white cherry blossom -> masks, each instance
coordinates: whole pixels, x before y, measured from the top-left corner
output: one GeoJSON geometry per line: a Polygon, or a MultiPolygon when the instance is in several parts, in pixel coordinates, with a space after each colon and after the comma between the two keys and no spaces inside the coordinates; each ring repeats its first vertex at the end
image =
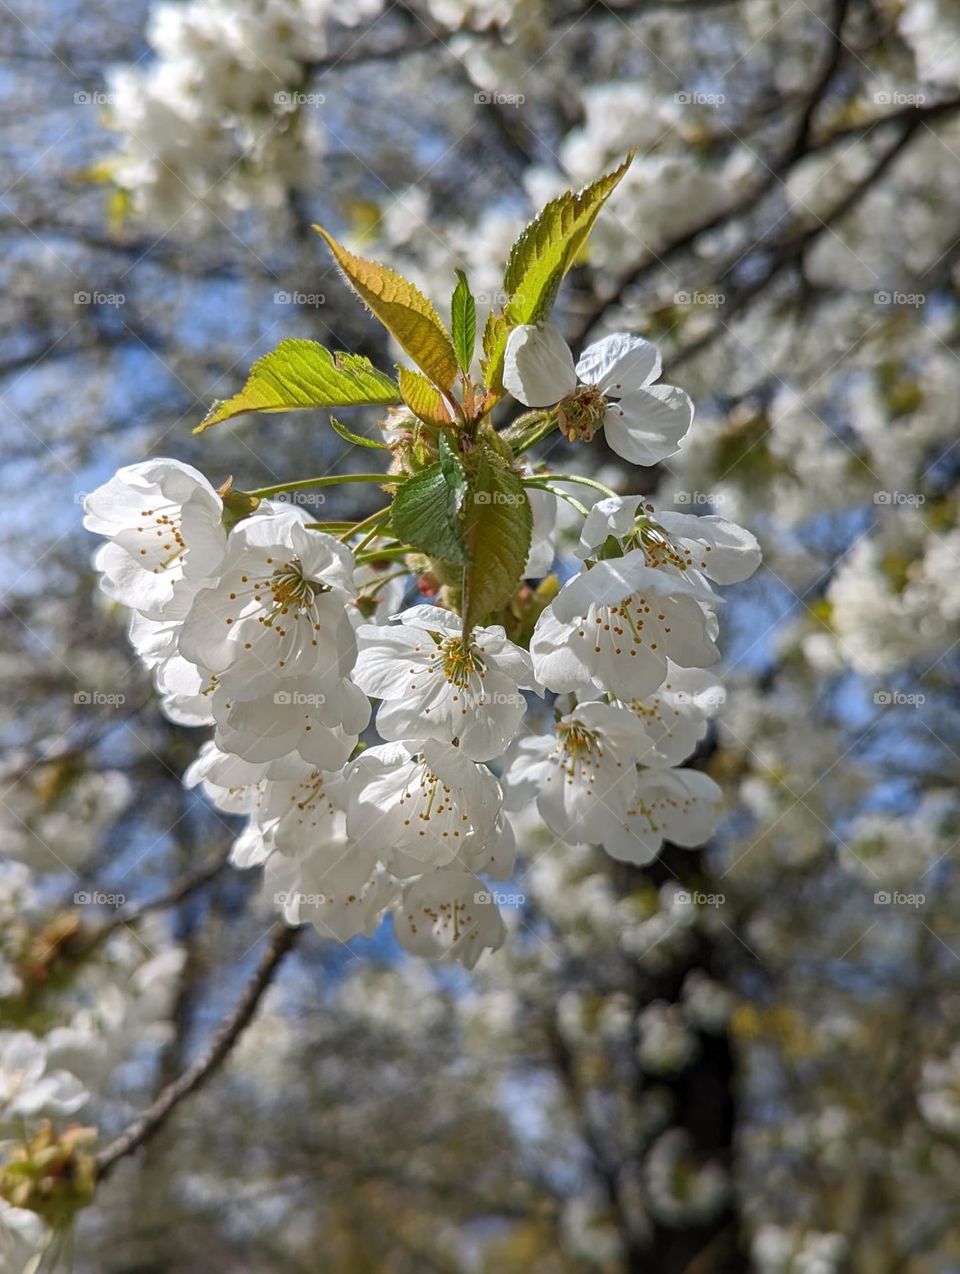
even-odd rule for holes
{"type": "Polygon", "coordinates": [[[197,756],[184,772],[181,782],[189,791],[199,786],[217,809],[229,814],[249,814],[257,807],[262,783],[271,767],[266,763],[252,763],[236,755],[222,751],[212,740],[208,740],[201,748],[197,756]]]}
{"type": "Polygon", "coordinates": [[[353,554],[332,536],[306,529],[308,515],[301,508],[285,508],[245,518],[231,530],[218,584],[199,591],[184,622],[179,644],[181,654],[189,661],[221,676],[231,670],[235,687],[242,686],[245,699],[282,678],[311,675],[316,693],[323,693],[349,674],[356,651],[353,628],[346,609],[355,593],[353,554]]]}
{"type": "Polygon", "coordinates": [[[646,766],[670,767],[679,764],[692,754],[706,734],[709,720],[719,711],[725,700],[725,691],[720,680],[708,671],[695,668],[682,668],[669,661],[666,679],[658,689],[646,698],[633,700],[627,705],[640,721],[654,747],[642,757],[646,766]]]}
{"type": "Polygon", "coordinates": [[[208,726],[215,724],[210,695],[217,685],[217,679],[181,656],[176,655],[158,664],[154,671],[154,683],[160,696],[160,709],[166,717],[178,724],[191,727],[208,726]]]}
{"type": "Polygon", "coordinates": [[[25,1030],[5,1030],[0,1033],[0,1128],[6,1128],[22,1119],[42,1114],[72,1115],[88,1101],[89,1093],[75,1076],[64,1070],[48,1070],[47,1048],[42,1040],[25,1030]]]}
{"type": "Polygon", "coordinates": [[[642,496],[622,497],[604,497],[594,504],[584,522],[577,554],[582,559],[593,557],[611,535],[627,547],[642,548],[649,565],[681,573],[702,575],[721,585],[737,583],[751,576],[760,564],[761,550],[756,538],[748,531],[727,519],[714,515],[697,516],[671,512],[655,513],[642,496]]]}
{"type": "Polygon", "coordinates": [[[383,700],[376,719],[378,733],[388,741],[435,738],[458,743],[463,753],[475,761],[489,760],[499,755],[517,732],[526,707],[520,687],[532,688],[536,685],[529,654],[508,640],[501,626],[474,629],[468,649],[464,644],[461,617],[438,607],[420,604],[395,617],[400,623],[388,626],[363,625],[356,631],[360,649],[352,678],[366,693],[383,700]]]}
{"type": "Polygon", "coordinates": [[[753,575],[760,564],[762,553],[758,542],[751,532],[725,518],[715,515],[697,516],[666,511],[651,516],[649,525],[642,529],[640,539],[651,564],[700,573],[721,586],[738,583],[753,575]]]}
{"type": "Polygon", "coordinates": [[[47,1234],[44,1224],[37,1213],[10,1205],[6,1200],[0,1198],[0,1268],[13,1274],[36,1274],[47,1234]]]}
{"type": "Polygon", "coordinates": [[[592,701],[579,704],[558,722],[553,733],[518,740],[510,754],[503,776],[506,808],[519,810],[534,800],[546,825],[559,838],[571,844],[603,843],[607,837],[622,834],[635,798],[637,762],[653,747],[636,715],[622,706],[592,701]]]}
{"type": "Polygon", "coordinates": [[[406,887],[394,915],[394,927],[398,940],[405,949],[413,954],[446,961],[457,961],[472,969],[484,950],[497,950],[506,939],[506,928],[494,898],[475,875],[455,865],[426,874],[406,887]]]}
{"type": "Polygon", "coordinates": [[[560,428],[570,438],[588,439],[602,425],[607,443],[618,455],[634,464],[653,465],[675,454],[690,428],[695,410],[687,392],[674,386],[655,384],[661,369],[660,356],[655,346],[642,338],[623,333],[614,333],[587,347],[576,364],[564,339],[552,323],[519,325],[510,332],[505,349],[503,381],[508,391],[519,401],[530,407],[548,407],[560,402],[560,428]]]}
{"type": "Polygon", "coordinates": [[[379,863],[376,851],[360,849],[346,838],[342,815],[337,828],[309,850],[291,854],[274,850],[266,860],[263,890],[289,925],[311,923],[321,937],[337,939],[342,942],[360,934],[370,937],[378,926],[383,911],[396,897],[397,887],[379,863]]]}
{"type": "Polygon", "coordinates": [[[721,789],[709,776],[697,769],[641,769],[631,805],[621,831],[602,840],[603,847],[612,857],[641,866],[654,859],[666,840],[683,847],[695,847],[707,841],[714,832],[722,797],[721,789]]]}
{"type": "Polygon", "coordinates": [[[306,772],[288,760],[280,773],[273,766],[257,809],[253,812],[251,821],[259,825],[266,844],[286,854],[314,851],[342,834],[344,781],[340,773],[308,768],[306,772]]]}
{"type": "Polygon", "coordinates": [[[101,573],[100,586],[106,595],[154,619],[182,618],[198,586],[218,573],[227,537],[222,524],[223,506],[221,498],[198,470],[175,459],[155,459],[122,468],[107,482],[84,498],[84,527],[109,539],[96,553],[95,568],[101,573]]]}
{"type": "Polygon", "coordinates": [[[237,683],[233,676],[217,684],[210,698],[211,709],[216,723],[215,739],[221,748],[254,762],[277,760],[295,752],[312,765],[327,770],[336,770],[346,761],[356,744],[359,733],[369,720],[370,708],[366,695],[350,682],[318,678],[315,673],[308,677],[283,679],[254,697],[240,698],[233,688],[237,683]]]}
{"type": "Polygon", "coordinates": [[[601,561],[568,582],[538,620],[530,646],[536,678],[557,693],[580,689],[593,680],[621,700],[640,699],[656,690],[667,676],[667,656],[682,667],[708,667],[720,658],[713,640],[713,614],[703,608],[718,601],[708,586],[647,565],[643,550],[633,550],[622,557],[601,561]]]}
{"type": "Polygon", "coordinates": [[[465,852],[474,854],[496,835],[502,800],[500,785],[489,769],[470,760],[460,750],[442,741],[428,740],[424,742],[390,743],[369,748],[357,758],[347,773],[347,828],[351,843],[361,849],[378,851],[395,874],[410,875],[409,863],[417,864],[417,870],[450,864],[465,852]]]}
{"type": "Polygon", "coordinates": [[[249,815],[247,826],[232,846],[231,861],[237,868],[261,864],[275,847],[289,853],[305,851],[336,835],[342,821],[342,808],[338,801],[343,782],[340,775],[316,768],[295,753],[270,762],[252,763],[234,754],[224,752],[211,741],[206,743],[183,777],[184,786],[191,789],[199,785],[217,808],[227,813],[249,815]]]}
{"type": "Polygon", "coordinates": [[[515,831],[512,821],[502,812],[496,821],[492,834],[482,842],[478,840],[471,841],[460,853],[459,859],[469,869],[497,880],[505,880],[510,876],[515,866],[517,845],[515,831]]]}
{"type": "Polygon", "coordinates": [[[545,576],[550,570],[556,555],[556,528],[558,516],[558,498],[551,492],[535,487],[527,487],[526,492],[532,515],[531,547],[523,572],[524,579],[535,579],[545,576]]]}

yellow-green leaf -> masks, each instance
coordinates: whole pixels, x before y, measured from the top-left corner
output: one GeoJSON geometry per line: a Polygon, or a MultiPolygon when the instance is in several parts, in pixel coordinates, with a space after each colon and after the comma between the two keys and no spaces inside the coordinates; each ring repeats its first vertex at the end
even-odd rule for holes
{"type": "Polygon", "coordinates": [[[315,342],[303,339],[286,339],[254,364],[244,388],[229,400],[217,402],[194,432],[198,433],[218,423],[250,411],[277,412],[311,408],[374,404],[395,404],[401,401],[397,385],[362,356],[343,352],[332,352],[315,342]]]}
{"type": "Polygon", "coordinates": [[[527,495],[519,477],[507,468],[499,457],[482,447],[474,453],[464,503],[464,539],[470,560],[464,571],[463,604],[464,632],[482,623],[491,613],[511,600],[520,582],[530,548],[532,532],[532,513],[527,495]]]}
{"type": "Polygon", "coordinates": [[[436,426],[449,426],[453,424],[453,417],[444,397],[432,382],[418,372],[398,365],[397,369],[399,389],[404,402],[419,419],[436,426]]]}
{"type": "Polygon", "coordinates": [[[314,226],[315,231],[325,240],[346,280],[422,371],[437,385],[444,389],[451,387],[458,373],[457,358],[449,335],[432,303],[407,279],[380,263],[362,258],[350,252],[320,226],[314,226]]]}
{"type": "Polygon", "coordinates": [[[576,192],[568,191],[549,202],[523,231],[511,249],[504,276],[504,287],[508,300],[500,313],[489,320],[484,336],[484,383],[499,394],[502,390],[503,353],[510,330],[517,325],[539,322],[549,316],[561,282],[578,257],[603,205],[622,178],[633,159],[633,150],[617,169],[576,192]]]}
{"type": "Polygon", "coordinates": [[[390,450],[385,444],[375,440],[356,433],[350,430],[335,418],[330,416],[330,425],[337,434],[349,443],[371,449],[390,450]]]}
{"type": "Polygon", "coordinates": [[[502,311],[497,312],[491,311],[488,315],[484,330],[483,337],[485,383],[490,387],[494,387],[489,378],[488,374],[493,360],[500,354],[502,361],[502,354],[509,332],[509,326],[502,311]]]}

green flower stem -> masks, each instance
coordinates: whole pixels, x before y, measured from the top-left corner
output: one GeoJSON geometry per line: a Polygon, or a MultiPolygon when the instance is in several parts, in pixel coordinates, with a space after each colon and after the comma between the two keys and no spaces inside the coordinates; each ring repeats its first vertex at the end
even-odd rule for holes
{"type": "Polygon", "coordinates": [[[544,414],[540,420],[533,422],[532,426],[523,432],[512,444],[513,453],[516,457],[522,454],[532,446],[546,437],[557,428],[558,421],[556,411],[554,410],[544,414]]]}
{"type": "Polygon", "coordinates": [[[589,512],[588,508],[569,494],[548,482],[531,479],[523,479],[523,485],[547,491],[555,496],[564,500],[577,510],[579,514],[584,517],[588,516],[589,512]]]}
{"type": "Polygon", "coordinates": [[[538,408],[525,412],[512,421],[502,432],[502,436],[506,442],[515,442],[533,427],[543,422],[550,413],[538,408]]]}
{"type": "Polygon", "coordinates": [[[599,491],[606,496],[616,496],[615,492],[605,485],[593,479],[577,475],[548,472],[531,475],[535,478],[577,484],[599,491]]]}
{"type": "Polygon", "coordinates": [[[362,598],[373,600],[377,595],[386,584],[396,579],[411,575],[410,571],[404,567],[403,569],[392,572],[375,581],[371,589],[365,589],[358,595],[362,598]]]}
{"type": "Polygon", "coordinates": [[[356,560],[358,564],[403,558],[417,551],[411,547],[406,545],[396,545],[379,549],[369,550],[357,556],[356,560]]]}
{"type": "Polygon", "coordinates": [[[397,484],[406,480],[406,474],[373,473],[351,473],[347,474],[323,476],[280,484],[242,493],[259,499],[268,498],[279,494],[344,483],[371,482],[382,484],[397,484]]]}
{"type": "Polygon", "coordinates": [[[344,543],[358,534],[363,533],[376,526],[382,519],[390,513],[390,505],[379,510],[360,522],[347,524],[343,533],[340,538],[344,543]]]}
{"type": "MultiPolygon", "coordinates": [[[[386,509],[379,519],[371,526],[360,542],[353,550],[355,554],[360,553],[370,545],[374,539],[383,534],[385,523],[389,520],[390,510],[386,509]]],[[[395,537],[390,536],[391,539],[395,537]]]]}

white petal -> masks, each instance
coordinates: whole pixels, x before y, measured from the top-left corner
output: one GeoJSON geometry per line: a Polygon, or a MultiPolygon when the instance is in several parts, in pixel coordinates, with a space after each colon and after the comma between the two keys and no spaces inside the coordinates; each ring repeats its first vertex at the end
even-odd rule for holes
{"type": "Polygon", "coordinates": [[[552,604],[553,614],[562,622],[570,622],[585,615],[592,605],[612,605],[636,593],[649,593],[659,596],[690,596],[712,605],[719,601],[707,587],[647,565],[642,550],[634,550],[620,558],[602,561],[568,581],[552,604]]]}
{"type": "Polygon", "coordinates": [[[523,578],[540,578],[548,573],[553,563],[555,555],[554,535],[558,511],[558,499],[553,493],[528,486],[527,492],[533,519],[531,547],[523,572],[523,578]]]}
{"type": "Polygon", "coordinates": [[[635,390],[619,402],[610,404],[605,417],[604,432],[608,444],[618,455],[634,464],[653,465],[675,454],[691,426],[694,414],[694,405],[684,390],[668,385],[655,385],[645,389],[635,390]]]}
{"type": "Polygon", "coordinates": [[[707,545],[706,551],[698,551],[693,564],[710,578],[723,585],[740,582],[750,577],[761,563],[762,555],[759,543],[750,531],[724,518],[715,515],[697,516],[678,513],[667,512],[657,515],[656,520],[669,535],[697,545],[707,545]]]}
{"type": "Polygon", "coordinates": [[[547,757],[556,741],[552,733],[519,739],[513,743],[506,760],[501,779],[504,791],[504,806],[507,810],[520,811],[535,800],[551,767],[547,757]]]}
{"type": "Polygon", "coordinates": [[[412,953],[429,957],[460,961],[469,969],[473,968],[484,949],[498,949],[506,938],[506,929],[492,896],[476,876],[457,867],[450,867],[426,875],[406,888],[394,918],[395,933],[402,946],[412,953]]]}
{"type": "Polygon", "coordinates": [[[429,604],[418,604],[410,607],[403,611],[391,616],[391,620],[395,620],[406,626],[458,637],[462,631],[462,621],[461,617],[441,607],[429,604]]]}
{"type": "Polygon", "coordinates": [[[507,341],[504,359],[503,383],[508,392],[521,403],[531,407],[550,406],[574,391],[577,383],[572,354],[565,340],[554,325],[546,323],[542,325],[520,325],[512,330],[507,341]]]}
{"type": "Polygon", "coordinates": [[[530,651],[537,680],[549,689],[557,693],[563,693],[575,690],[589,683],[593,676],[592,663],[587,661],[585,648],[571,644],[571,625],[558,619],[551,604],[542,613],[537,622],[530,644],[530,651]]]}
{"type": "Polygon", "coordinates": [[[642,496],[623,497],[615,495],[598,500],[590,510],[584,522],[579,545],[575,551],[577,558],[584,559],[592,555],[593,551],[601,547],[609,535],[621,538],[633,531],[638,508],[643,504],[646,497],[642,496]]]}
{"type": "Polygon", "coordinates": [[[382,699],[406,698],[410,671],[414,668],[425,670],[428,665],[430,652],[435,649],[434,643],[417,629],[398,626],[363,625],[356,630],[359,649],[352,675],[353,681],[369,695],[382,699]]]}
{"type": "Polygon", "coordinates": [[[614,333],[590,345],[582,354],[576,366],[576,375],[586,384],[598,386],[603,392],[618,398],[631,390],[647,386],[659,377],[661,368],[660,356],[656,346],[642,338],[626,333],[614,333]]]}

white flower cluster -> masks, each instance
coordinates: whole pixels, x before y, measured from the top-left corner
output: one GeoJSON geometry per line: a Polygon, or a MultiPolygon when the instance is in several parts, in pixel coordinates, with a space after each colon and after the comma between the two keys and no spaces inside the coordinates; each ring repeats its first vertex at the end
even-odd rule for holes
{"type": "MultiPolygon", "coordinates": [[[[179,723],[212,725],[215,733],[184,776],[225,812],[248,816],[231,854],[237,866],[265,865],[266,889],[289,924],[307,923],[341,940],[372,931],[389,908],[401,943],[413,952],[472,963],[506,936],[498,905],[477,874],[506,879],[514,865],[514,834],[505,813],[533,802],[553,836],[569,844],[602,844],[612,856],[638,864],[651,861],[666,838],[685,847],[700,844],[712,833],[721,792],[707,774],[682,767],[722,702],[722,688],[705,669],[718,660],[715,585],[745,580],[759,564],[760,551],[752,535],[722,518],[653,513],[640,497],[601,498],[583,519],[578,570],[541,614],[526,650],[495,624],[465,633],[459,615],[438,605],[416,604],[384,621],[363,623],[357,563],[346,544],[309,524],[303,509],[265,501],[238,521],[201,473],[173,459],[126,467],[85,501],[85,525],[108,538],[96,558],[104,593],[132,608],[131,640],[153,673],[166,713],[179,723]],[[555,727],[542,734],[525,727],[525,696],[559,695],[555,727]],[[375,726],[382,742],[357,750],[371,715],[370,698],[379,702],[375,726]]],[[[506,350],[505,383],[522,403],[557,403],[558,421],[569,437],[587,439],[602,426],[612,447],[649,465],[676,451],[692,420],[693,407],[683,390],[655,384],[660,358],[648,341],[623,335],[609,336],[586,351],[577,366],[554,328],[515,328],[506,350]]],[[[555,495],[536,490],[535,529],[527,573],[545,574],[554,555],[555,495]]]]}
{"type": "Polygon", "coordinates": [[[247,208],[279,206],[302,170],[302,151],[323,152],[326,140],[319,121],[325,95],[305,91],[307,68],[328,53],[327,27],[331,21],[352,25],[374,18],[382,6],[377,0],[194,0],[188,4],[160,3],[151,10],[146,36],[156,59],[114,69],[107,84],[112,125],[123,138],[123,151],[110,162],[112,180],[128,195],[135,209],[167,222],[205,215],[210,208],[233,212],[247,208]]]}

